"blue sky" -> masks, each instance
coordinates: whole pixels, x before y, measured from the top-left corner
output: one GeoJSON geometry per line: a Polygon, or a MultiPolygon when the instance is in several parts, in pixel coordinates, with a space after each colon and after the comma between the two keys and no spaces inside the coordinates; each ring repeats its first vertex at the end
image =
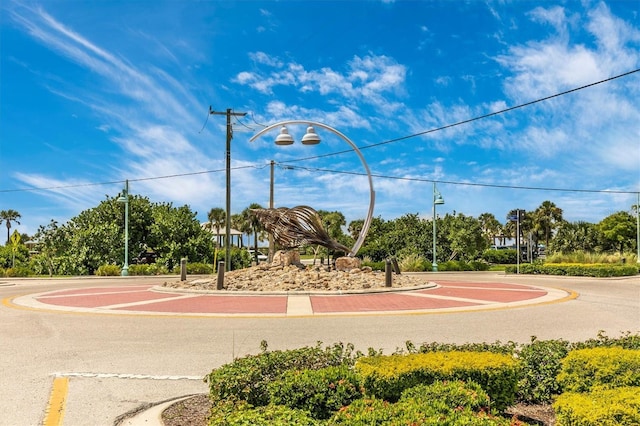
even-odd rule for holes
{"type": "MultiPolygon", "coordinates": [[[[0,209],[14,209],[22,214],[20,232],[32,233],[52,219],[62,222],[118,193],[129,178],[131,192],[157,200],[190,205],[203,221],[211,207],[225,207],[225,116],[208,114],[208,110],[246,112],[247,116],[233,118],[232,165],[232,212],[236,214],[254,202],[269,205],[269,161],[275,160],[275,206],[307,205],[318,209],[343,211],[348,221],[366,217],[370,190],[361,162],[345,141],[320,128],[321,145],[275,147],[276,130],[248,142],[264,126],[287,120],[313,120],[337,129],[359,147],[371,171],[376,195],[375,215],[390,220],[410,212],[431,217],[433,180],[446,201],[437,212],[492,213],[502,222],[511,208],[533,210],[546,200],[554,201],[568,220],[597,222],[615,211],[630,210],[640,186],[640,72],[542,102],[439,131],[430,131],[640,69],[640,1],[226,1],[204,2],[153,1],[4,1],[0,5],[0,209]],[[555,191],[519,187],[580,190],[555,191]]],[[[299,141],[306,126],[289,126],[290,133],[299,141]]]]}

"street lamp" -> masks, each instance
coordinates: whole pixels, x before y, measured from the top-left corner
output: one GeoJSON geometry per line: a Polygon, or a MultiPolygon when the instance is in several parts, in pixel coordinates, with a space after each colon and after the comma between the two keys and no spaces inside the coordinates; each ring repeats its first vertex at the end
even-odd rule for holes
{"type": "Polygon", "coordinates": [[[337,130],[325,124],[311,121],[293,120],[276,123],[265,128],[250,138],[250,142],[252,142],[265,133],[274,129],[280,127],[280,134],[276,137],[275,144],[281,146],[292,145],[294,141],[293,137],[288,133],[287,125],[307,125],[306,133],[300,142],[305,145],[315,145],[320,142],[320,138],[316,132],[314,127],[324,129],[336,135],[348,143],[358,156],[367,174],[370,191],[370,199],[368,212],[359,236],[351,250],[348,254],[349,258],[355,256],[362,245],[367,234],[372,220],[375,201],[375,193],[373,186],[372,177],[368,166],[361,152],[353,142],[343,134],[337,130]]]}
{"type": "Polygon", "coordinates": [[[440,205],[444,204],[444,200],[440,193],[436,188],[436,182],[433,182],[433,209],[432,213],[433,217],[432,216],[433,226],[433,252],[432,271],[437,273],[438,269],[436,254],[436,205],[440,205]]]}
{"type": "Polygon", "coordinates": [[[638,192],[637,195],[636,213],[637,231],[636,241],[637,245],[637,263],[640,264],[640,192],[638,192]]]}
{"type": "Polygon", "coordinates": [[[128,179],[125,182],[125,188],[120,196],[116,201],[120,203],[124,203],[125,207],[125,222],[124,251],[124,265],[121,272],[121,276],[128,276],[128,233],[129,199],[129,190],[128,179]]]}

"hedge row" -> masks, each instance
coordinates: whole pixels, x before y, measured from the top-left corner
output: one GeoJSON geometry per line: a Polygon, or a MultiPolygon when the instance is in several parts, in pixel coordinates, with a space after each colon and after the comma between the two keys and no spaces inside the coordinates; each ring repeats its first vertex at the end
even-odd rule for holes
{"type": "Polygon", "coordinates": [[[618,347],[604,348],[600,347],[571,351],[562,362],[562,369],[556,380],[564,391],[553,404],[559,426],[570,425],[592,426],[607,425],[625,425],[640,424],[640,349],[626,349],[618,347]]]}
{"type": "Polygon", "coordinates": [[[334,412],[331,417],[324,420],[316,418],[307,410],[272,403],[262,406],[253,407],[245,401],[232,400],[221,403],[213,407],[209,420],[209,426],[269,425],[316,426],[330,426],[337,425],[360,426],[383,425],[395,426],[416,425],[453,425],[518,426],[524,423],[492,414],[488,410],[490,399],[487,394],[479,385],[472,382],[449,381],[417,386],[404,391],[398,401],[394,403],[375,398],[360,398],[334,412]]]}
{"type": "Polygon", "coordinates": [[[434,343],[425,343],[419,346],[406,342],[406,349],[397,349],[395,355],[385,356],[371,348],[367,356],[353,350],[353,345],[336,344],[323,349],[320,345],[285,351],[267,351],[265,342],[262,353],[245,357],[212,371],[207,377],[214,406],[209,425],[242,425],[265,424],[300,425],[363,425],[377,424],[404,425],[422,421],[433,424],[468,424],[499,425],[506,424],[498,411],[513,401],[528,403],[549,403],[557,399],[558,418],[574,419],[584,411],[599,421],[564,423],[584,425],[615,424],[602,421],[604,415],[589,411],[584,407],[582,394],[571,392],[573,384],[596,380],[594,398],[612,396],[610,415],[619,416],[617,405],[637,406],[637,400],[626,388],[637,384],[640,335],[627,333],[615,339],[601,333],[594,339],[572,343],[562,340],[539,341],[535,337],[525,346],[512,343],[474,343],[461,345],[434,343]],[[606,393],[603,387],[622,386],[614,394],[606,393]]]}
{"type": "MultiPolygon", "coordinates": [[[[599,277],[607,277],[630,276],[636,275],[640,273],[640,266],[636,265],[595,264],[573,264],[569,263],[565,264],[560,263],[556,264],[551,264],[534,263],[530,264],[520,264],[520,273],[525,274],[538,274],[557,275],[576,276],[599,277]]],[[[517,273],[517,266],[508,266],[504,269],[506,273],[517,273]]]]}

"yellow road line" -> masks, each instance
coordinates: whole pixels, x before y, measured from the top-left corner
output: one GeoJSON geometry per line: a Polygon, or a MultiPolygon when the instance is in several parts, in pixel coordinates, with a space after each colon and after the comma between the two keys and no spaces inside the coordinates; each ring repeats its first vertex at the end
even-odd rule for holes
{"type": "Polygon", "coordinates": [[[69,378],[65,377],[56,377],[53,382],[52,388],[43,423],[43,426],[62,426],[65,412],[68,389],[69,378]]]}

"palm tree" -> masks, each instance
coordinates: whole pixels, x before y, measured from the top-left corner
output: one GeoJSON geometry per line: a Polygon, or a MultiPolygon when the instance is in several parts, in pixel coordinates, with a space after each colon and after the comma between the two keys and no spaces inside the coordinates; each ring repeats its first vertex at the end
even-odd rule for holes
{"type": "Polygon", "coordinates": [[[364,220],[362,219],[358,219],[350,222],[348,226],[348,230],[349,234],[352,238],[357,239],[364,225],[364,220]]]}
{"type": "MultiPolygon", "coordinates": [[[[520,208],[518,216],[518,209],[513,209],[507,215],[507,222],[504,227],[505,235],[511,239],[512,236],[516,238],[516,245],[522,245],[522,242],[528,234],[533,232],[533,226],[531,216],[531,214],[520,208]],[[517,221],[512,219],[519,217],[519,235],[517,231],[518,225],[517,221]]],[[[535,235],[531,236],[536,239],[535,235]]]]}
{"type": "Polygon", "coordinates": [[[242,213],[245,222],[249,227],[254,235],[254,245],[253,250],[254,258],[257,265],[258,261],[258,240],[263,239],[258,236],[264,232],[264,227],[255,215],[251,214],[251,210],[256,209],[261,209],[263,208],[260,204],[252,203],[242,213]]]}
{"type": "Polygon", "coordinates": [[[504,233],[502,227],[501,223],[497,220],[493,214],[489,213],[482,213],[478,218],[481,224],[483,234],[486,236],[489,241],[492,241],[493,245],[496,245],[496,238],[500,237],[504,233]]]}
{"type": "Polygon", "coordinates": [[[207,217],[209,221],[208,227],[210,231],[215,237],[215,246],[213,258],[213,271],[217,271],[217,260],[218,250],[221,244],[221,238],[220,230],[221,226],[226,223],[226,212],[224,209],[217,207],[219,208],[212,208],[208,213],[207,217]]]}
{"type": "Polygon", "coordinates": [[[216,235],[216,247],[219,247],[221,242],[220,228],[226,223],[226,211],[221,208],[212,208],[208,214],[209,225],[210,231],[216,235]]]}
{"type": "Polygon", "coordinates": [[[562,221],[562,209],[558,208],[552,201],[545,201],[534,211],[533,217],[534,227],[540,230],[544,233],[545,241],[545,247],[549,247],[549,241],[552,231],[557,228],[562,221]]]}
{"type": "Polygon", "coordinates": [[[7,245],[10,241],[10,234],[11,222],[16,222],[14,223],[20,224],[21,223],[17,220],[21,217],[20,213],[12,209],[4,210],[0,211],[0,223],[5,222],[7,229],[7,245]]]}

